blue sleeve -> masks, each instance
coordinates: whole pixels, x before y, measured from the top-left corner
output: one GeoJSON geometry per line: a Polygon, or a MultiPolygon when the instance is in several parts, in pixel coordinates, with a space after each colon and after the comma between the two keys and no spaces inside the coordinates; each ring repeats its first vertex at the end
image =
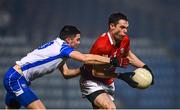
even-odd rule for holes
{"type": "Polygon", "coordinates": [[[64,57],[65,57],[69,58],[69,54],[73,51],[74,51],[74,48],[70,47],[68,44],[64,43],[63,42],[62,47],[60,51],[63,56],[64,57]]]}

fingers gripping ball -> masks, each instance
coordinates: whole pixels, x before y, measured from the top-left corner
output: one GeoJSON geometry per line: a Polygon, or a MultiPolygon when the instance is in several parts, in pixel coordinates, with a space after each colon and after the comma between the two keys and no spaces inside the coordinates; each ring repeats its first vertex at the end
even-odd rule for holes
{"type": "Polygon", "coordinates": [[[132,81],[133,80],[138,83],[137,88],[142,89],[148,88],[151,84],[152,82],[152,77],[151,73],[147,70],[143,68],[139,68],[135,70],[134,71],[135,75],[132,77],[132,81]]]}

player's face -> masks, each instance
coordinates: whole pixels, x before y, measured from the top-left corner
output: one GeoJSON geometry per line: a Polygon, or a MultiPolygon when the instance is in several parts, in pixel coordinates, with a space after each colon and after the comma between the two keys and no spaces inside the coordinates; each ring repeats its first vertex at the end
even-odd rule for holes
{"type": "Polygon", "coordinates": [[[118,24],[111,26],[113,37],[114,35],[115,39],[120,40],[125,36],[128,30],[129,23],[128,22],[128,21],[122,19],[120,20],[119,20],[118,24]]]}
{"type": "Polygon", "coordinates": [[[69,43],[71,47],[76,48],[79,46],[80,42],[80,34],[76,34],[76,36],[75,37],[71,39],[69,43]]]}

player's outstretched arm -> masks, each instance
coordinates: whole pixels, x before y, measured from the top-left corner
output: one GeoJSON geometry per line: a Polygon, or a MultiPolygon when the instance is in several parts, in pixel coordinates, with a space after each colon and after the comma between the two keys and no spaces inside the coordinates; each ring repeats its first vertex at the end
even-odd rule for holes
{"type": "Polygon", "coordinates": [[[136,88],[138,84],[137,82],[136,84],[136,82],[132,80],[132,76],[133,77],[135,73],[133,72],[118,73],[115,73],[115,68],[113,67],[104,67],[100,65],[99,66],[97,65],[95,66],[94,67],[92,71],[93,76],[101,78],[116,78],[120,79],[124,81],[129,85],[134,88],[136,88]],[[106,69],[103,69],[104,68],[106,69]]]}
{"type": "Polygon", "coordinates": [[[75,60],[77,60],[85,63],[86,64],[109,64],[115,66],[119,66],[119,62],[116,58],[112,58],[104,57],[99,55],[91,54],[84,54],[77,51],[74,51],[70,53],[70,57],[75,60]]]}
{"type": "Polygon", "coordinates": [[[69,69],[67,65],[66,64],[65,62],[62,66],[59,66],[59,70],[62,74],[65,79],[69,79],[77,76],[80,75],[80,68],[69,69]]]}
{"type": "Polygon", "coordinates": [[[132,52],[131,50],[128,55],[128,59],[130,60],[131,65],[132,65],[138,68],[144,68],[148,70],[148,72],[149,70],[152,75],[153,80],[152,81],[152,86],[154,83],[154,76],[152,70],[144,63],[133,53],[132,52]]]}
{"type": "Polygon", "coordinates": [[[115,72],[115,67],[106,65],[93,65],[92,74],[93,76],[101,78],[116,78],[117,76],[117,74],[115,72]]]}

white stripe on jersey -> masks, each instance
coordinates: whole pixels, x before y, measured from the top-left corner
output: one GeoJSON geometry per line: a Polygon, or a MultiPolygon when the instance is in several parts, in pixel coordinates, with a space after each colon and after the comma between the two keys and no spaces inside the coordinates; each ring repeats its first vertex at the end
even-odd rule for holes
{"type": "Polygon", "coordinates": [[[57,39],[47,43],[43,45],[31,52],[27,54],[27,56],[23,58],[19,61],[16,61],[16,64],[20,66],[21,66],[21,68],[25,77],[28,81],[31,81],[37,78],[41,77],[46,74],[50,73],[56,69],[57,69],[58,65],[64,60],[69,57],[69,55],[74,49],[71,47],[64,41],[59,38],[57,38],[57,39]]]}

